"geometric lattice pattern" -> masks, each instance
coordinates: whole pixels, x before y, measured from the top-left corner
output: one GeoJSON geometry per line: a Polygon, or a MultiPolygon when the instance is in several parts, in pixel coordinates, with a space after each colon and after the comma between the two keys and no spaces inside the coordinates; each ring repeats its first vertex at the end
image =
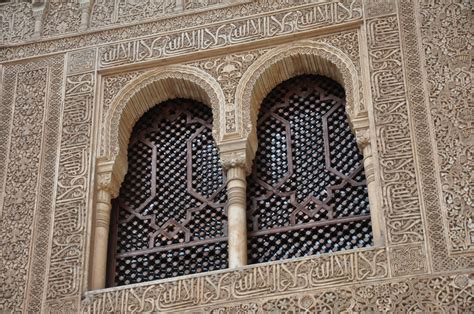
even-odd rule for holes
{"type": "Polygon", "coordinates": [[[115,245],[110,277],[109,285],[124,285],[220,269],[227,267],[226,185],[219,159],[218,151],[212,136],[212,113],[210,108],[198,102],[185,99],[173,99],[165,102],[155,107],[145,114],[135,125],[128,149],[128,171],[114,206],[115,220],[111,227],[112,246],[115,245]]]}
{"type": "Polygon", "coordinates": [[[372,235],[368,196],[363,164],[363,158],[359,151],[345,112],[345,96],[343,88],[335,82],[325,77],[313,75],[304,75],[287,80],[276,87],[263,101],[257,125],[258,145],[252,175],[248,177],[247,207],[249,264],[257,263],[363,247],[372,245],[372,235]]]}

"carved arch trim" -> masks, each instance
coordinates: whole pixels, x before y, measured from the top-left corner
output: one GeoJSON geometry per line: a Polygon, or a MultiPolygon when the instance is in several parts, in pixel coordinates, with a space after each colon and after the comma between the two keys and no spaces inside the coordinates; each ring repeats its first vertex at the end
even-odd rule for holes
{"type": "Polygon", "coordinates": [[[243,129],[243,137],[247,138],[251,153],[255,155],[256,147],[256,123],[261,102],[275,86],[286,80],[298,75],[307,74],[317,74],[326,76],[340,83],[346,91],[346,108],[351,124],[357,119],[362,119],[368,128],[367,110],[360,97],[361,87],[359,81],[359,74],[356,67],[347,55],[337,48],[326,43],[313,41],[303,41],[296,44],[283,45],[268,52],[255,61],[247,70],[242,77],[236,89],[236,106],[241,114],[243,129]]]}
{"type": "Polygon", "coordinates": [[[112,101],[110,108],[105,118],[101,136],[101,155],[98,161],[98,189],[106,189],[115,197],[118,193],[120,185],[127,171],[127,151],[130,134],[136,121],[147,111],[157,104],[173,98],[189,98],[203,103],[212,107],[213,117],[213,136],[218,144],[220,139],[220,125],[224,125],[220,108],[225,105],[225,96],[220,86],[212,76],[200,69],[183,65],[171,65],[147,72],[133,80],[124,87],[112,101]]]}

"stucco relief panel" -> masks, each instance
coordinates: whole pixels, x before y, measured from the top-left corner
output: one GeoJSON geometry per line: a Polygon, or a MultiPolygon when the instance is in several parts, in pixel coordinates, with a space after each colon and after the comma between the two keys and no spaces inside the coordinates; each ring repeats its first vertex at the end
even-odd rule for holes
{"type": "Polygon", "coordinates": [[[111,25],[121,25],[129,23],[133,23],[139,20],[146,20],[160,18],[164,18],[183,13],[194,12],[197,10],[210,10],[216,7],[226,7],[230,5],[236,5],[251,2],[248,0],[230,1],[220,0],[187,0],[183,1],[169,0],[148,0],[144,1],[128,0],[96,0],[93,5],[90,24],[91,28],[98,28],[111,25]]]}
{"type": "Polygon", "coordinates": [[[23,2],[15,3],[0,5],[0,44],[14,43],[30,39],[34,31],[34,23],[33,12],[31,3],[23,2]]]}
{"type": "Polygon", "coordinates": [[[79,1],[50,0],[46,3],[42,35],[47,36],[58,35],[78,31],[81,23],[81,10],[79,1]]]}
{"type": "Polygon", "coordinates": [[[397,16],[394,15],[367,21],[370,71],[372,94],[377,133],[378,150],[380,158],[382,193],[382,205],[387,228],[386,228],[388,244],[401,244],[424,241],[424,233],[420,210],[419,193],[416,178],[413,146],[410,129],[411,128],[406,97],[397,16]]]}
{"type": "Polygon", "coordinates": [[[150,283],[132,288],[123,287],[113,291],[102,293],[89,292],[83,303],[85,312],[99,313],[105,310],[124,312],[135,311],[139,312],[150,311],[180,311],[189,310],[194,307],[215,304],[220,304],[235,301],[243,302],[251,298],[264,298],[277,294],[296,292],[312,288],[319,288],[344,283],[354,283],[358,281],[387,278],[388,272],[386,263],[387,258],[385,249],[370,249],[322,256],[318,258],[304,258],[297,260],[250,267],[235,271],[223,271],[210,275],[204,274],[157,284],[150,283]],[[121,300],[127,300],[126,304],[121,300]]]}
{"type": "MultiPolygon", "coordinates": [[[[393,15],[393,1],[383,1],[386,8],[377,12],[375,5],[369,16],[384,16],[367,20],[370,78],[381,166],[383,208],[387,223],[387,249],[372,249],[249,268],[243,271],[218,273],[156,284],[89,294],[83,305],[84,312],[186,309],[193,308],[209,312],[236,309],[260,312],[281,306],[308,311],[336,308],[364,311],[405,310],[461,312],[472,307],[473,282],[470,276],[418,278],[382,283],[364,284],[364,288],[347,285],[362,281],[428,273],[431,266],[436,271],[473,268],[472,249],[472,196],[463,188],[471,182],[471,146],[468,139],[471,129],[468,86],[470,61],[466,61],[464,42],[457,41],[467,28],[468,4],[421,2],[423,46],[417,40],[414,2],[403,0],[398,4],[400,16],[393,15]],[[444,208],[440,206],[434,162],[435,153],[431,148],[428,114],[421,83],[421,58],[418,48],[424,48],[429,85],[429,109],[432,115],[441,174],[444,208]],[[348,286],[337,290],[327,287],[336,284],[348,286]],[[249,295],[258,295],[258,300],[244,301],[249,295]],[[425,246],[424,238],[429,239],[430,247],[425,246]],[[348,298],[355,299],[355,303],[347,303],[348,298]]],[[[0,289],[0,310],[21,307],[34,312],[42,306],[41,295],[47,290],[47,309],[61,311],[78,311],[85,271],[90,190],[95,82],[95,50],[71,52],[67,68],[63,121],[63,129],[55,133],[59,120],[50,119],[61,103],[47,100],[59,93],[62,75],[62,58],[49,62],[36,61],[26,68],[21,64],[5,66],[0,129],[0,169],[1,189],[9,196],[0,200],[2,220],[2,243],[19,243],[0,251],[0,281],[6,283],[0,289]],[[44,283],[40,277],[46,270],[41,268],[51,238],[47,230],[53,230],[49,272],[44,283]],[[57,147],[60,132],[60,156],[47,155],[35,145],[45,138],[46,147],[57,147]],[[49,187],[53,184],[54,158],[59,158],[59,173],[55,199],[49,187]],[[35,103],[43,104],[21,116],[14,114],[31,102],[31,92],[35,103]],[[28,186],[19,184],[23,171],[34,174],[28,186]],[[30,267],[40,268],[39,275],[27,278],[30,267]],[[31,239],[35,240],[31,258],[24,255],[30,247],[31,239]],[[28,209],[35,208],[34,215],[18,217],[28,209]],[[20,226],[30,231],[20,233],[10,226],[20,226]],[[44,168],[40,171],[39,156],[45,156],[44,168]],[[30,141],[31,150],[23,150],[24,141],[30,141]],[[28,137],[19,136],[19,129],[27,130],[28,137]],[[31,194],[38,186],[42,195],[31,194]],[[56,202],[53,211],[49,211],[52,202],[56,202]],[[74,54],[88,56],[74,59],[74,54]],[[5,215],[12,215],[11,220],[4,220],[5,215]]],[[[245,71],[265,49],[189,63],[211,74],[224,89],[226,101],[225,110],[231,113],[234,102],[232,89],[245,71]]],[[[360,70],[359,32],[354,30],[313,39],[338,47],[360,70]]],[[[102,64],[105,68],[117,64],[160,60],[164,55],[149,55],[146,48],[133,41],[126,44],[111,44],[105,48],[116,49],[118,63],[102,64]]],[[[114,96],[129,81],[143,73],[139,71],[103,76],[104,93],[103,110],[107,110],[114,96]]],[[[293,15],[273,15],[282,28],[273,37],[304,30],[293,15]]],[[[181,44],[170,55],[183,55],[194,49],[179,42],[180,38],[187,39],[191,32],[181,32],[172,38],[181,44]]],[[[225,45],[232,45],[259,38],[259,33],[247,32],[240,42],[227,36],[225,45]]],[[[238,122],[238,115],[226,114],[225,128],[232,132],[238,122]]],[[[317,3],[305,7],[332,8],[329,4],[317,3]]],[[[308,29],[332,24],[324,22],[312,25],[308,29]]],[[[39,43],[37,52],[51,44],[39,43]]],[[[353,1],[355,13],[359,10],[358,1],[353,1]]],[[[359,19],[342,18],[338,23],[359,19]]],[[[216,36],[218,28],[213,28],[212,39],[216,36]]]]}
{"type": "MultiPolygon", "coordinates": [[[[65,93],[63,117],[63,125],[60,144],[58,176],[56,188],[56,203],[53,213],[54,219],[51,252],[51,257],[48,265],[49,269],[46,285],[46,308],[50,309],[55,307],[59,304],[68,304],[72,307],[76,306],[82,291],[82,284],[85,276],[87,247],[87,223],[92,213],[89,204],[90,172],[92,153],[94,97],[96,74],[85,67],[81,74],[76,70],[67,73],[65,85],[65,93]]],[[[76,69],[70,64],[77,62],[73,56],[69,56],[67,69],[76,69]]],[[[86,56],[90,53],[84,49],[83,54],[86,56]]]]}
{"type": "Polygon", "coordinates": [[[472,2],[446,1],[442,4],[436,5],[426,1],[421,1],[421,28],[423,48],[426,59],[426,67],[429,91],[430,109],[434,126],[444,203],[446,207],[445,217],[448,230],[449,249],[453,253],[474,253],[474,196],[473,192],[474,172],[474,142],[472,137],[474,132],[474,102],[472,90],[472,51],[473,36],[470,30],[472,26],[472,2]]]}
{"type": "MultiPolygon", "coordinates": [[[[41,280],[31,268],[39,265],[37,260],[46,258],[49,237],[50,215],[53,197],[55,168],[57,157],[54,152],[57,148],[57,141],[59,125],[59,113],[61,109],[61,96],[63,60],[60,56],[5,67],[4,86],[2,101],[2,134],[5,153],[2,157],[5,167],[1,177],[2,195],[0,254],[0,280],[4,283],[0,289],[0,310],[26,309],[26,300],[41,301],[41,280]]],[[[37,271],[41,272],[41,265],[37,271]]]]}

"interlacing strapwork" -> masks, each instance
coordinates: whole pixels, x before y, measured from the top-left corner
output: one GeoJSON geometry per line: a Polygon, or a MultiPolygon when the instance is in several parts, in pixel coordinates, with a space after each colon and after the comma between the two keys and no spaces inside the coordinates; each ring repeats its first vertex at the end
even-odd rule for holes
{"type": "Polygon", "coordinates": [[[117,245],[110,251],[115,253],[109,274],[109,285],[123,285],[226,268],[227,264],[226,211],[225,213],[226,195],[225,179],[219,160],[218,151],[212,136],[212,113],[210,108],[195,101],[183,99],[174,99],[161,104],[147,112],[135,125],[131,138],[128,151],[128,171],[114,206],[115,217],[111,224],[111,245],[117,245]]]}
{"type": "Polygon", "coordinates": [[[363,158],[359,151],[345,112],[345,96],[343,88],[335,82],[322,76],[306,75],[293,78],[280,84],[263,100],[257,125],[258,146],[252,175],[248,177],[247,207],[249,263],[258,263],[369,246],[372,244],[371,223],[367,188],[363,165],[363,158]]]}

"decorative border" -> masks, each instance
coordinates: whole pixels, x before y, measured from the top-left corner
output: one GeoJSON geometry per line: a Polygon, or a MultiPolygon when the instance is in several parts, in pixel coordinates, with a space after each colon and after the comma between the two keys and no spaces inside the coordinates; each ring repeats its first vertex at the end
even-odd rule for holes
{"type": "Polygon", "coordinates": [[[450,258],[445,230],[448,227],[444,224],[440,196],[442,192],[439,188],[439,176],[435,162],[434,136],[430,120],[429,106],[422,78],[424,77],[422,70],[421,55],[421,46],[418,40],[420,35],[417,31],[416,14],[417,10],[414,0],[400,0],[399,5],[399,14],[401,26],[401,34],[404,57],[404,67],[406,74],[408,105],[414,125],[414,135],[419,177],[421,185],[421,198],[424,203],[424,211],[427,219],[426,226],[429,231],[428,238],[431,249],[431,258],[433,262],[433,271],[438,272],[474,268],[474,258],[467,256],[454,256],[450,258]]]}
{"type": "MultiPolygon", "coordinates": [[[[159,34],[159,36],[151,36],[165,42],[168,47],[179,46],[187,42],[184,52],[196,43],[198,33],[203,35],[199,50],[210,48],[211,42],[213,47],[240,44],[265,37],[269,38],[275,34],[288,35],[296,33],[298,27],[301,32],[343,22],[362,20],[362,0],[347,0],[324,3],[307,4],[296,6],[291,2],[283,1],[277,1],[274,5],[262,4],[253,2],[235,7],[232,11],[232,19],[229,19],[227,10],[223,9],[213,12],[205,12],[200,15],[183,16],[167,20],[102,31],[90,34],[80,35],[16,46],[0,48],[0,60],[12,60],[71,50],[80,48],[105,44],[110,45],[120,53],[129,51],[133,47],[142,51],[140,55],[149,53],[152,42],[147,43],[149,34],[159,34]],[[197,16],[208,22],[208,26],[200,27],[197,16]],[[265,28],[264,21],[270,22],[274,25],[272,29],[265,28]],[[128,39],[129,43],[109,44],[111,43],[128,39]],[[175,32],[176,29],[193,29],[195,30],[175,32]],[[248,26],[239,28],[237,25],[242,23],[248,26]],[[224,39],[223,32],[231,37],[224,39]],[[299,11],[309,13],[303,16],[299,11]],[[302,18],[308,18],[307,23],[302,18]],[[175,39],[169,38],[175,34],[175,39]]],[[[298,0],[296,4],[302,4],[298,0]]],[[[130,64],[135,60],[129,60],[130,64]]]]}
{"type": "MultiPolygon", "coordinates": [[[[424,77],[421,39],[416,22],[419,8],[413,0],[401,0],[398,4],[399,15],[393,15],[393,2],[384,0],[387,5],[382,11],[373,11],[360,32],[367,35],[371,83],[378,135],[378,150],[382,152],[380,160],[383,173],[384,198],[388,230],[386,249],[377,248],[248,267],[237,271],[225,271],[143,285],[87,293],[88,299],[82,302],[84,312],[107,310],[173,309],[211,311],[241,309],[262,311],[275,305],[289,306],[299,310],[333,308],[367,311],[406,310],[466,312],[473,307],[473,278],[466,275],[427,277],[430,272],[474,270],[474,261],[469,254],[450,255],[445,222],[442,215],[445,206],[440,199],[441,192],[436,171],[435,136],[431,134],[428,95],[420,79],[424,77]],[[348,297],[361,307],[343,307],[348,297]],[[179,294],[181,304],[173,305],[170,301],[179,294]],[[341,303],[333,304],[326,296],[335,296],[341,303]],[[390,278],[417,275],[410,279],[390,278]],[[249,300],[248,294],[260,299],[249,300]],[[319,280],[311,279],[314,273],[319,280]]],[[[78,312],[87,262],[87,222],[92,214],[89,209],[93,155],[93,112],[99,108],[94,104],[97,75],[94,62],[75,63],[71,53],[67,68],[60,154],[54,157],[55,148],[44,147],[44,167],[37,171],[42,177],[38,184],[42,193],[35,196],[35,220],[30,221],[35,235],[29,264],[22,268],[22,261],[15,267],[2,267],[3,288],[0,309],[22,306],[27,310],[78,312]],[[47,261],[49,253],[51,258],[42,273],[47,277],[47,285],[38,277],[31,276],[26,284],[20,277],[36,268],[44,255],[47,261]],[[56,205],[51,205],[53,193],[49,188],[54,171],[47,171],[57,164],[50,158],[59,158],[56,205]],[[52,251],[45,254],[44,238],[45,234],[52,251]],[[46,293],[46,303],[36,305],[38,297],[46,293]],[[48,223],[54,224],[52,232],[46,234],[48,223]],[[47,213],[48,206],[54,206],[52,212],[47,213]],[[55,221],[47,221],[52,214],[55,221]]],[[[23,63],[2,65],[4,87],[0,115],[5,118],[0,127],[0,145],[6,145],[1,154],[0,180],[6,178],[12,164],[5,152],[11,149],[12,102],[5,100],[14,90],[12,81],[6,80],[10,68],[24,68],[29,71],[47,60],[60,60],[54,70],[62,80],[62,57],[52,57],[23,63]]],[[[59,138],[52,138],[59,119],[53,116],[56,111],[49,107],[47,124],[43,125],[45,142],[53,147],[59,138]]],[[[2,248],[2,256],[15,249],[25,251],[25,244],[12,245],[9,237],[25,236],[6,227],[8,250],[2,248]]],[[[50,51],[39,48],[43,43],[31,44],[39,49],[28,52],[29,57],[50,51]]],[[[96,57],[96,49],[89,49],[85,56],[96,57]]],[[[14,47],[19,54],[23,46],[14,47]]],[[[249,65],[243,59],[243,70],[249,65]]],[[[366,66],[362,56],[361,69],[366,66]]],[[[62,50],[54,46],[51,51],[62,50]]],[[[3,203],[8,202],[2,194],[3,203]]]]}
{"type": "Polygon", "coordinates": [[[116,312],[133,312],[156,311],[160,312],[181,311],[187,311],[194,307],[211,305],[239,301],[245,301],[252,298],[263,298],[278,294],[304,291],[310,289],[333,286],[342,284],[346,285],[358,282],[385,278],[389,275],[387,265],[387,254],[385,249],[362,249],[349,252],[342,252],[279,262],[248,266],[240,270],[231,271],[227,270],[204,274],[189,276],[185,279],[177,279],[165,280],[158,283],[149,283],[134,285],[94,292],[87,292],[83,303],[84,311],[88,313],[116,312]]]}
{"type": "Polygon", "coordinates": [[[0,310],[29,309],[30,304],[36,303],[41,304],[43,290],[44,262],[47,258],[50,228],[51,210],[53,200],[57,158],[56,153],[60,121],[63,62],[63,57],[53,57],[22,64],[18,64],[5,67],[5,87],[2,104],[2,113],[11,116],[2,121],[8,128],[8,137],[3,144],[10,146],[4,150],[8,153],[3,164],[8,168],[1,182],[2,186],[6,184],[4,188],[1,228],[4,233],[0,241],[2,249],[0,255],[2,272],[1,279],[3,283],[0,293],[0,310]]]}

